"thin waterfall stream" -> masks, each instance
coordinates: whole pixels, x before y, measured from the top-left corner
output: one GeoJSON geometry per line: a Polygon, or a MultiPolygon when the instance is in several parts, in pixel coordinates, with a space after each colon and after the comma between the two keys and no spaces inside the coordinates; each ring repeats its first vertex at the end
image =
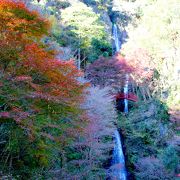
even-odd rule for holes
{"type": "MultiPolygon", "coordinates": [[[[122,144],[120,134],[116,129],[114,133],[115,146],[113,152],[113,157],[112,166],[114,167],[113,170],[113,178],[117,180],[126,180],[127,178],[127,173],[125,165],[125,158],[123,152],[122,144]]],[[[114,24],[113,27],[113,36],[115,44],[116,52],[119,52],[121,47],[121,45],[118,36],[118,29],[116,24],[114,24]]],[[[126,98],[128,95],[128,74],[126,74],[126,79],[125,81],[124,92],[126,98]]],[[[124,99],[124,112],[127,113],[128,113],[128,100],[126,99],[124,99]]]]}
{"type": "Polygon", "coordinates": [[[118,37],[118,29],[116,24],[114,24],[113,27],[113,37],[115,44],[116,52],[119,52],[120,50],[121,45],[118,37]]]}
{"type": "Polygon", "coordinates": [[[128,90],[129,80],[129,76],[127,73],[126,76],[124,88],[124,93],[125,97],[124,102],[124,113],[126,113],[127,114],[129,110],[128,107],[128,100],[126,99],[128,96],[128,90]]]}

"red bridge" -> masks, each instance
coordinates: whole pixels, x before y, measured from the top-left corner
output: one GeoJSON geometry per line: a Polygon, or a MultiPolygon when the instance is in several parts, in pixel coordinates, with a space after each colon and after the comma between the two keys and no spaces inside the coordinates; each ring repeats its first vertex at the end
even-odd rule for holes
{"type": "Polygon", "coordinates": [[[115,100],[124,99],[125,99],[136,102],[138,101],[138,97],[134,94],[133,93],[129,93],[126,95],[123,93],[119,93],[117,94],[116,94],[115,98],[117,99],[115,100]]]}

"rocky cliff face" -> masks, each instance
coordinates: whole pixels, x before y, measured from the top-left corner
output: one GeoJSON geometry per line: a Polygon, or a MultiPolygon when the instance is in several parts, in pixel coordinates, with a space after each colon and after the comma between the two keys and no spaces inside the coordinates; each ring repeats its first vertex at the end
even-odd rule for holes
{"type": "Polygon", "coordinates": [[[100,14],[101,18],[105,25],[105,30],[109,36],[109,40],[111,41],[112,27],[112,23],[109,16],[108,12],[105,10],[101,11],[100,10],[100,14]]]}

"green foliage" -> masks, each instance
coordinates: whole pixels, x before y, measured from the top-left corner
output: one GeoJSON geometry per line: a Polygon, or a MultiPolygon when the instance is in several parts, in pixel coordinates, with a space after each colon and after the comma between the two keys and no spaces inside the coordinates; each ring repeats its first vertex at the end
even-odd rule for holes
{"type": "Polygon", "coordinates": [[[125,143],[127,146],[128,159],[133,172],[135,172],[137,179],[175,179],[175,171],[177,167],[178,160],[177,152],[174,127],[176,126],[176,122],[178,118],[178,113],[180,108],[179,104],[180,100],[179,93],[180,86],[179,75],[179,69],[180,37],[179,31],[180,27],[180,14],[178,10],[179,4],[179,0],[168,0],[165,2],[162,0],[146,0],[144,1],[138,0],[132,4],[137,7],[135,13],[135,15],[131,22],[127,27],[127,31],[129,38],[127,43],[123,45],[122,52],[125,56],[127,58],[131,52],[134,56],[130,61],[136,61],[137,57],[136,51],[140,48],[139,54],[141,55],[141,65],[144,65],[147,61],[144,62],[145,55],[143,55],[142,50],[144,50],[150,55],[149,65],[154,71],[153,78],[146,81],[144,77],[144,81],[140,86],[149,88],[151,93],[156,100],[151,103],[155,105],[154,109],[144,101],[144,106],[140,105],[140,111],[134,110],[129,114],[128,119],[122,120],[121,124],[126,138],[125,143]],[[136,169],[132,168],[137,163],[136,169]],[[169,144],[174,144],[174,148],[169,144]],[[158,174],[161,170],[163,173],[158,174]],[[156,169],[160,169],[157,173],[156,169]],[[150,112],[153,110],[154,114],[150,112]]]}
{"type": "MultiPolygon", "coordinates": [[[[165,109],[162,108],[162,104],[159,103],[155,101],[153,101],[146,104],[143,103],[138,105],[141,106],[137,109],[131,110],[127,118],[120,115],[119,118],[118,127],[120,127],[124,136],[125,136],[125,143],[128,160],[128,164],[127,164],[129,168],[132,172],[134,171],[133,167],[141,158],[153,156],[155,157],[159,156],[161,152],[165,147],[167,143],[167,140],[171,138],[172,134],[172,129],[171,125],[168,121],[164,119],[164,113],[167,113],[165,109]]],[[[143,177],[148,176],[148,172],[147,174],[143,177]]],[[[167,156],[167,159],[171,159],[170,157],[168,158],[167,156]]]]}
{"type": "MultiPolygon", "coordinates": [[[[159,75],[158,80],[154,80],[155,87],[153,87],[153,93],[159,94],[159,97],[166,101],[169,107],[176,106],[180,108],[178,104],[180,98],[177,93],[180,85],[178,77],[179,77],[179,68],[180,38],[179,32],[180,26],[180,14],[178,10],[179,4],[179,0],[167,0],[165,4],[163,0],[152,1],[146,0],[143,4],[139,4],[139,8],[142,12],[138,20],[136,21],[135,26],[129,25],[128,29],[129,39],[128,43],[123,46],[124,53],[128,55],[128,53],[134,51],[138,47],[146,50],[150,54],[152,59],[151,64],[157,71],[159,75]],[[168,96],[164,99],[163,96],[164,92],[167,92],[168,96]],[[138,35],[141,34],[141,36],[138,35]]],[[[141,1],[136,1],[137,5],[141,1]]]]}
{"type": "Polygon", "coordinates": [[[57,1],[57,4],[54,6],[57,8],[64,9],[70,6],[70,3],[66,1],[60,0],[62,1],[57,1]]]}
{"type": "MultiPolygon", "coordinates": [[[[19,175],[21,175],[28,178],[33,170],[38,168],[38,164],[41,163],[38,158],[35,157],[35,151],[33,154],[32,149],[36,147],[35,142],[33,145],[27,141],[27,136],[23,131],[23,130],[17,127],[15,123],[7,123],[3,125],[1,125],[1,141],[3,141],[4,139],[5,144],[1,144],[1,149],[5,151],[1,151],[2,155],[0,163],[1,170],[5,173],[8,168],[8,167],[5,163],[5,161],[9,161],[13,164],[10,165],[14,168],[14,176],[19,175]]],[[[43,152],[45,153],[41,153],[42,155],[46,155],[47,153],[43,152]]]]}
{"type": "Polygon", "coordinates": [[[96,2],[98,1],[94,0],[83,0],[84,3],[88,5],[96,5],[96,2]]]}
{"type": "Polygon", "coordinates": [[[108,57],[112,55],[112,48],[110,44],[106,41],[96,39],[92,39],[92,45],[90,49],[90,52],[88,58],[90,62],[92,62],[98,59],[100,55],[101,56],[108,57]]]}
{"type": "Polygon", "coordinates": [[[3,35],[0,36],[0,57],[1,61],[0,68],[0,155],[0,168],[3,174],[7,175],[11,175],[20,179],[31,179],[37,172],[42,173],[48,170],[49,167],[55,167],[55,162],[60,161],[61,156],[59,155],[65,146],[71,144],[75,138],[81,133],[82,123],[83,122],[81,116],[83,112],[80,106],[82,95],[84,85],[79,83],[76,78],[80,76],[80,73],[73,64],[72,62],[63,62],[55,58],[55,51],[49,50],[49,47],[41,41],[41,38],[49,32],[49,22],[41,17],[37,12],[31,12],[23,3],[6,0],[0,3],[0,14],[3,18],[0,19],[0,31],[3,35]]]}
{"type": "Polygon", "coordinates": [[[170,146],[169,146],[163,150],[162,154],[161,154],[160,158],[162,161],[164,165],[167,169],[171,171],[175,171],[175,170],[177,167],[179,163],[179,157],[176,150],[175,149],[172,145],[170,146]]]}
{"type": "MultiPolygon", "coordinates": [[[[95,13],[92,8],[88,7],[90,5],[95,4],[96,6],[100,6],[105,7],[107,2],[109,3],[109,1],[89,1],[84,3],[80,2],[72,3],[67,6],[62,8],[60,4],[65,2],[63,1],[50,1],[44,4],[43,6],[46,13],[50,14],[50,18],[49,18],[52,23],[52,34],[50,40],[56,41],[59,45],[65,47],[69,47],[73,50],[80,48],[80,58],[84,60],[85,59],[91,62],[95,60],[100,56],[108,56],[111,54],[110,41],[109,43],[110,36],[105,31],[105,25],[101,19],[99,14],[95,13]],[[88,6],[84,5],[87,4],[88,6]]],[[[76,56],[76,53],[71,56],[76,56]]]]}
{"type": "Polygon", "coordinates": [[[49,14],[52,15],[56,16],[58,19],[60,18],[61,10],[66,8],[70,6],[70,3],[68,1],[60,0],[48,0],[50,1],[46,2],[47,3],[43,5],[44,11],[49,14]]]}
{"type": "Polygon", "coordinates": [[[168,172],[164,167],[162,163],[161,163],[159,159],[152,157],[145,157],[147,158],[143,158],[139,159],[136,165],[136,168],[138,172],[136,174],[136,179],[139,180],[148,180],[146,179],[155,180],[164,180],[162,179],[170,180],[174,177],[173,173],[168,172]]]}
{"type": "Polygon", "coordinates": [[[92,38],[102,39],[105,35],[103,29],[103,24],[102,26],[99,20],[99,16],[93,12],[91,8],[88,7],[82,3],[77,3],[70,7],[65,9],[66,10],[62,11],[62,19],[65,24],[66,25],[71,27],[71,31],[75,33],[79,38],[80,43],[80,47],[89,48],[92,40],[92,38]]]}
{"type": "MultiPolygon", "coordinates": [[[[73,127],[70,121],[65,122],[65,117],[72,116],[69,114],[78,114],[74,108],[62,104],[58,105],[55,103],[51,103],[41,100],[36,99],[32,100],[24,98],[30,90],[28,86],[17,86],[19,85],[13,86],[12,82],[5,81],[3,84],[3,88],[1,88],[1,94],[0,98],[1,106],[6,105],[4,112],[13,107],[20,108],[26,112],[32,112],[36,109],[41,109],[41,113],[37,113],[32,115],[29,115],[28,119],[24,119],[18,126],[18,119],[16,123],[10,118],[8,119],[0,118],[0,124],[1,132],[0,136],[2,141],[0,153],[2,154],[0,161],[1,168],[5,173],[12,156],[13,160],[12,162],[13,172],[14,175],[19,175],[22,177],[31,177],[33,172],[41,167],[48,167],[57,157],[53,155],[59,152],[65,142],[68,143],[72,142],[72,138],[63,137],[65,132],[67,128],[73,128],[73,127]],[[57,128],[61,126],[61,129],[57,128]]],[[[74,127],[78,127],[75,124],[74,127]]]]}
{"type": "Polygon", "coordinates": [[[169,121],[168,107],[167,106],[165,103],[159,102],[157,100],[156,104],[157,102],[157,108],[158,106],[157,111],[157,115],[158,119],[160,119],[165,123],[169,121]]]}
{"type": "Polygon", "coordinates": [[[100,5],[104,5],[104,6],[109,3],[110,3],[111,0],[83,0],[84,3],[88,5],[98,5],[96,6],[100,5]]]}
{"type": "Polygon", "coordinates": [[[66,45],[71,45],[74,49],[78,48],[76,47],[81,48],[81,54],[85,53],[85,55],[91,60],[89,61],[96,60],[94,59],[105,52],[103,51],[107,51],[108,55],[110,51],[109,46],[107,37],[108,37],[104,30],[105,26],[104,25],[100,20],[99,15],[93,12],[93,10],[89,7],[82,3],[75,3],[70,7],[63,10],[61,16],[65,27],[66,25],[66,32],[62,32],[64,33],[64,37],[69,37],[67,38],[68,42],[67,41],[66,45]],[[100,49],[95,48],[100,45],[104,47],[100,49]]]}

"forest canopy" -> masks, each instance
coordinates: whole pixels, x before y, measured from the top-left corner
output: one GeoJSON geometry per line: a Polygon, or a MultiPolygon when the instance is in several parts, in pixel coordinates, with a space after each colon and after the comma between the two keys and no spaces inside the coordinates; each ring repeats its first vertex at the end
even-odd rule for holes
{"type": "Polygon", "coordinates": [[[125,177],[129,179],[158,179],[175,179],[179,177],[179,154],[180,80],[180,4],[179,0],[125,0],[0,0],[0,179],[48,179],[77,180],[121,179],[125,177]]]}

